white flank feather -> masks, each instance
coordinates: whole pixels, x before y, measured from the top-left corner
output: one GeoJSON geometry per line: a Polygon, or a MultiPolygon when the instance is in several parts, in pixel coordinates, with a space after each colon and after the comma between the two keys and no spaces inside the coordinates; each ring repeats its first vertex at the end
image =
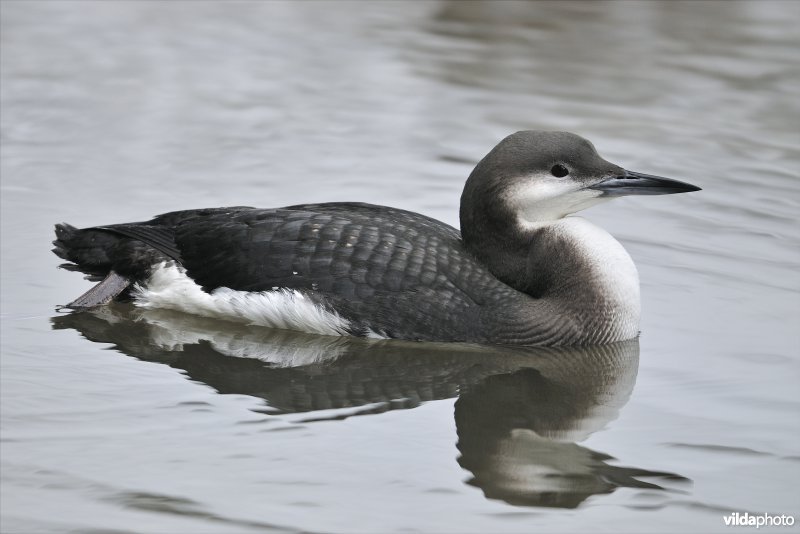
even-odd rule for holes
{"type": "Polygon", "coordinates": [[[183,268],[172,263],[163,263],[156,267],[148,280],[143,284],[137,284],[134,294],[135,304],[140,307],[170,309],[192,314],[254,325],[326,335],[348,335],[349,322],[334,312],[330,312],[317,305],[297,290],[282,288],[272,291],[255,292],[239,291],[222,287],[208,293],[186,275],[183,268]]]}

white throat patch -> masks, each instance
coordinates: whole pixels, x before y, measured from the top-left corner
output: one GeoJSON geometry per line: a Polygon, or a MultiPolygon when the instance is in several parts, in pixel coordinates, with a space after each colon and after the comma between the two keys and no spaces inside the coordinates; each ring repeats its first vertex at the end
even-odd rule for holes
{"type": "Polygon", "coordinates": [[[547,175],[533,175],[521,185],[507,194],[507,200],[514,209],[520,222],[524,225],[537,225],[544,222],[557,220],[607,200],[600,191],[584,189],[577,183],[547,175]]]}

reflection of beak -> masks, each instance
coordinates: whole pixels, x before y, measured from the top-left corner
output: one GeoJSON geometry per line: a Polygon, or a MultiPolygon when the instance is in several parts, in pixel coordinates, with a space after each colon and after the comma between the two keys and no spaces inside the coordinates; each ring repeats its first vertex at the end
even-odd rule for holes
{"type": "Polygon", "coordinates": [[[609,178],[589,187],[588,189],[601,191],[603,196],[648,195],[660,195],[698,191],[702,188],[680,181],[631,171],[624,171],[623,175],[609,178]]]}

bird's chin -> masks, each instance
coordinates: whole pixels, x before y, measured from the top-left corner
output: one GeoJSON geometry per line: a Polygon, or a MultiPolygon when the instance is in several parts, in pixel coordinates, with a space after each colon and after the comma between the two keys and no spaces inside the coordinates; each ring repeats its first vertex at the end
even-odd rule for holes
{"type": "Polygon", "coordinates": [[[590,189],[582,189],[566,194],[540,201],[525,207],[518,211],[518,221],[525,226],[536,226],[556,221],[609,200],[614,197],[606,196],[602,192],[590,189]]]}

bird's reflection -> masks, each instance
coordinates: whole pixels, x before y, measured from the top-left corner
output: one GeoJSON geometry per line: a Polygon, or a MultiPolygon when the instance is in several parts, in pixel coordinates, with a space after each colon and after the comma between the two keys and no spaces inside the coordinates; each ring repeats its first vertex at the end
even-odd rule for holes
{"type": "Polygon", "coordinates": [[[185,371],[191,379],[205,383],[222,393],[244,394],[266,399],[269,413],[307,413],[305,421],[413,407],[424,401],[456,397],[455,414],[460,465],[472,473],[469,483],[482,489],[487,497],[518,505],[574,508],[591,495],[610,493],[619,487],[662,489],[659,485],[636,478],[655,477],[665,480],[686,480],[677,475],[611,465],[609,456],[576,444],[614,419],[632,391],[637,372],[639,347],[636,340],[606,346],[550,349],[406,342],[320,336],[235,325],[162,310],[139,310],[127,305],[111,305],[96,310],[56,316],[52,319],[54,329],[75,329],[91,341],[114,344],[119,351],[143,360],[160,362],[185,371]]]}
{"type": "Polygon", "coordinates": [[[472,473],[469,483],[482,489],[487,497],[518,505],[575,508],[591,495],[612,493],[618,487],[664,489],[658,485],[634,477],[654,477],[675,481],[686,481],[683,477],[671,473],[616,466],[606,463],[613,457],[575,444],[608,422],[627,399],[631,382],[620,381],[617,372],[630,373],[625,367],[638,350],[636,342],[619,346],[608,346],[591,352],[598,361],[570,360],[566,365],[587,364],[589,374],[544,374],[536,369],[521,369],[511,373],[492,376],[469,388],[458,397],[455,407],[460,465],[472,473]]]}

